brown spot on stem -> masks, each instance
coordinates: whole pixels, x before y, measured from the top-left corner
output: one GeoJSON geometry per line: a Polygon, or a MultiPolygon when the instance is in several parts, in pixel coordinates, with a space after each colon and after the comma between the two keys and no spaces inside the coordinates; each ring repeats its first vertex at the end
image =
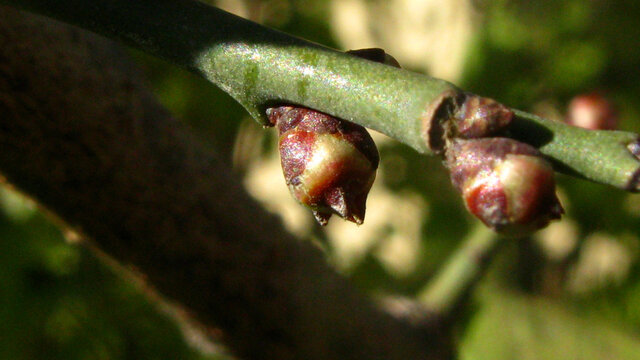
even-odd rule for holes
{"type": "Polygon", "coordinates": [[[381,48],[364,48],[366,49],[348,50],[347,53],[358,57],[380,63],[394,67],[399,68],[401,67],[398,61],[394,57],[387,53],[381,48]]]}
{"type": "Polygon", "coordinates": [[[464,93],[453,89],[442,92],[433,102],[429,103],[422,116],[421,120],[422,136],[428,148],[435,153],[443,153],[449,131],[448,129],[451,118],[457,111],[465,96],[464,93]]]}

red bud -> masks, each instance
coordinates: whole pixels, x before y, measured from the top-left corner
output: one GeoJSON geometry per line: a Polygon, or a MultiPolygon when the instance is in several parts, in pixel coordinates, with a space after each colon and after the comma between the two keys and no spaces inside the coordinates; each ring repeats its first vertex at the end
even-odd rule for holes
{"type": "MultiPolygon", "coordinates": [[[[375,174],[379,161],[379,156],[374,142],[364,127],[307,108],[291,106],[282,106],[266,110],[272,124],[278,127],[279,135],[279,147],[283,172],[291,193],[301,203],[312,208],[314,216],[321,225],[326,225],[331,215],[335,213],[345,219],[359,224],[363,223],[366,205],[366,198],[375,178],[375,174]]],[[[347,51],[352,55],[396,67],[401,67],[392,56],[377,48],[347,51]]]]}
{"type": "Polygon", "coordinates": [[[458,110],[454,116],[454,125],[456,129],[455,137],[468,139],[473,138],[487,137],[494,134],[511,123],[514,114],[512,110],[492,99],[471,94],[466,94],[464,99],[458,110]]]}
{"type": "Polygon", "coordinates": [[[553,169],[535,148],[508,138],[482,138],[470,140],[455,140],[450,143],[447,152],[447,164],[451,172],[452,182],[462,194],[469,211],[489,227],[502,234],[513,236],[522,236],[546,226],[550,220],[557,219],[561,216],[563,210],[555,194],[555,185],[553,169]]]}
{"type": "Polygon", "coordinates": [[[592,94],[581,95],[574,97],[569,104],[567,115],[567,123],[571,125],[593,130],[615,130],[617,126],[617,112],[612,104],[608,100],[598,93],[590,93],[592,94]]]}
{"type": "Polygon", "coordinates": [[[291,193],[301,203],[310,207],[319,223],[325,226],[333,213],[358,224],[362,224],[365,215],[366,199],[374,180],[379,161],[379,156],[374,142],[366,130],[361,126],[312,110],[300,107],[283,106],[266,110],[271,122],[278,127],[279,135],[279,148],[284,176],[291,193]]]}

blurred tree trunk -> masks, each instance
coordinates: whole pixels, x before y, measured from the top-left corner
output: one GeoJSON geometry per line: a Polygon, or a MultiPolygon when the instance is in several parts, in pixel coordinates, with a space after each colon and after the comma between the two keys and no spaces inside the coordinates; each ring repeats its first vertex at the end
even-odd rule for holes
{"type": "Polygon", "coordinates": [[[81,234],[86,244],[138,273],[156,291],[182,307],[202,327],[222,335],[222,339],[238,356],[249,359],[449,359],[452,348],[436,334],[416,328],[376,308],[326,265],[321,252],[307,243],[298,241],[285,231],[278,220],[261,209],[244,191],[240,182],[209,149],[202,148],[185,127],[170,116],[146,90],[135,69],[116,46],[100,38],[74,28],[0,6],[0,172],[6,181],[34,198],[70,228],[81,234]]]}

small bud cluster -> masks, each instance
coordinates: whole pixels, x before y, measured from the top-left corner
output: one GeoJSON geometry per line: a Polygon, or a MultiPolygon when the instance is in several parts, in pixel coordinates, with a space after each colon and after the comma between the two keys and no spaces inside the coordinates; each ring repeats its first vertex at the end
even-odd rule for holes
{"type": "MultiPolygon", "coordinates": [[[[546,226],[550,220],[559,218],[563,211],[555,193],[555,184],[552,167],[534,147],[499,135],[511,122],[514,116],[511,110],[494,100],[469,94],[458,94],[443,132],[445,162],[451,173],[452,182],[462,195],[469,211],[489,227],[502,234],[513,236],[521,236],[546,226]]],[[[311,208],[318,222],[325,226],[333,213],[358,224],[363,223],[367,196],[375,178],[379,157],[375,144],[364,127],[308,108],[286,105],[267,109],[269,121],[279,130],[279,148],[284,176],[291,193],[299,202],[311,208]]],[[[352,55],[399,68],[398,61],[380,49],[350,50],[352,55]]]]}
{"type": "Polygon", "coordinates": [[[445,151],[446,164],[450,171],[453,184],[461,193],[469,211],[486,225],[501,234],[512,236],[522,236],[546,226],[550,220],[558,219],[563,212],[562,208],[555,194],[555,184],[553,170],[551,166],[536,149],[528,145],[509,138],[495,136],[511,122],[514,114],[511,110],[493,100],[472,95],[468,95],[453,116],[451,133],[445,151]]]}

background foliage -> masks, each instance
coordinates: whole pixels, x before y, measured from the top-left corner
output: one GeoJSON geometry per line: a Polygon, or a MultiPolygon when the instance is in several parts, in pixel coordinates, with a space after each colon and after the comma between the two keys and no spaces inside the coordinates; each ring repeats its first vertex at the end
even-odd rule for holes
{"type": "MultiPolygon", "coordinates": [[[[342,49],[378,46],[397,57],[405,67],[447,79],[468,90],[497,99],[506,104],[562,121],[567,102],[577,94],[599,91],[617,105],[621,129],[640,132],[640,51],[639,5],[632,1],[569,0],[561,1],[380,0],[306,0],[217,1],[218,5],[243,16],[320,43],[342,49]]],[[[509,241],[501,250],[487,277],[483,280],[458,334],[463,359],[630,359],[640,353],[640,265],[638,258],[640,231],[640,196],[560,175],[560,195],[567,211],[565,218],[532,238],[509,241]]],[[[309,214],[290,199],[280,171],[273,131],[260,129],[236,103],[218,89],[170,65],[135,52],[159,99],[178,117],[188,122],[204,141],[217,148],[244,178],[247,188],[270,210],[278,213],[294,234],[317,241],[337,268],[361,288],[372,294],[419,295],[428,280],[476,223],[462,207],[438,158],[423,158],[408,148],[376,134],[382,160],[379,176],[369,199],[366,224],[358,228],[334,218],[326,229],[318,229],[309,214]]],[[[30,203],[9,189],[1,189],[0,202],[0,358],[15,359],[218,359],[214,351],[203,354],[188,346],[180,326],[146,300],[135,287],[82,248],[64,241],[61,232],[30,203]]]]}

